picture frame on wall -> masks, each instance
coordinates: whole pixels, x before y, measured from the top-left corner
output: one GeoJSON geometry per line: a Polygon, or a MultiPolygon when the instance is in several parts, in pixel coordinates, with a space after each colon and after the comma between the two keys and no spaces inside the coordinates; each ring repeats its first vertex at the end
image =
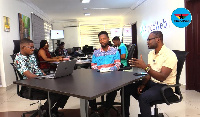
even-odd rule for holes
{"type": "Polygon", "coordinates": [[[20,13],[18,13],[19,23],[19,28],[20,40],[24,38],[26,38],[30,39],[30,18],[20,13]]]}
{"type": "Polygon", "coordinates": [[[4,31],[6,32],[10,32],[10,18],[5,16],[3,16],[4,22],[4,31]]]}

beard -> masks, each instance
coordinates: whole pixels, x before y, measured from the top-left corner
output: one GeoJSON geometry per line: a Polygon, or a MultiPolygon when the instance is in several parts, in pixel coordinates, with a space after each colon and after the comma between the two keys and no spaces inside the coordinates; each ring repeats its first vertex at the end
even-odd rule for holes
{"type": "Polygon", "coordinates": [[[148,45],[148,49],[153,49],[157,48],[157,44],[153,44],[155,45],[148,45]]]}
{"type": "Polygon", "coordinates": [[[102,49],[103,48],[106,48],[108,45],[108,43],[107,43],[104,45],[101,44],[102,49]]]}

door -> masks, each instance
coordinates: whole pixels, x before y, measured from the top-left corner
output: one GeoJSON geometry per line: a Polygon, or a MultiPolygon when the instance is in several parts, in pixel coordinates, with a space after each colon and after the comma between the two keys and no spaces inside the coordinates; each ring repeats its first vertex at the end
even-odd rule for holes
{"type": "Polygon", "coordinates": [[[199,92],[200,92],[200,6],[200,0],[185,0],[185,5],[188,10],[190,10],[190,11],[192,15],[192,19],[191,23],[186,29],[186,51],[190,52],[189,53],[187,56],[186,63],[186,89],[191,90],[195,90],[199,92]]]}

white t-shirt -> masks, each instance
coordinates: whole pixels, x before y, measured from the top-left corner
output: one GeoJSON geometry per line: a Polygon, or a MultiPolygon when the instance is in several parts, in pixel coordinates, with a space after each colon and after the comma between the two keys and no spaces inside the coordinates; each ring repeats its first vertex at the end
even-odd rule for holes
{"type": "Polygon", "coordinates": [[[150,51],[148,55],[148,64],[150,64],[151,68],[152,69],[158,72],[160,72],[162,67],[165,66],[163,67],[167,67],[171,69],[172,69],[172,71],[166,79],[166,80],[162,82],[157,80],[152,77],[151,78],[152,81],[158,83],[171,85],[176,84],[176,80],[177,68],[177,58],[174,52],[168,48],[167,48],[164,44],[158,54],[155,54],[155,50],[150,51]]]}

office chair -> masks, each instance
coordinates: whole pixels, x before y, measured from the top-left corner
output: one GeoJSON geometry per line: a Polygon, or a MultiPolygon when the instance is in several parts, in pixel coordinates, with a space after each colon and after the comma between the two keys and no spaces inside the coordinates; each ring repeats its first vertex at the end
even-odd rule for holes
{"type": "MultiPolygon", "coordinates": [[[[29,92],[28,96],[23,96],[21,92],[19,91],[23,88],[26,88],[22,86],[20,87],[18,84],[17,86],[17,95],[23,98],[25,98],[31,100],[38,100],[40,101],[38,101],[35,103],[30,104],[30,106],[35,104],[38,103],[39,103],[38,108],[39,109],[35,110],[23,113],[21,117],[26,117],[26,114],[31,114],[30,117],[37,117],[35,116],[39,115],[39,117],[42,117],[42,112],[40,108],[41,107],[41,103],[40,100],[46,100],[45,99],[47,98],[40,96],[35,95],[37,96],[35,96],[31,95],[31,88],[29,88],[29,92]]],[[[18,80],[23,80],[23,77],[19,72],[14,65],[14,63],[10,63],[12,66],[13,67],[16,78],[16,82],[18,80]]]]}
{"type": "Polygon", "coordinates": [[[176,83],[175,85],[170,85],[162,87],[161,92],[163,96],[163,100],[154,101],[149,104],[152,106],[154,105],[155,106],[154,111],[154,115],[151,116],[156,117],[164,117],[163,113],[158,113],[157,103],[158,104],[166,103],[168,105],[175,103],[178,103],[182,101],[183,97],[181,93],[180,86],[182,85],[179,83],[180,77],[184,63],[185,59],[186,59],[186,55],[189,53],[185,51],[173,50],[173,51],[176,55],[178,60],[177,64],[177,68],[176,83]],[[172,88],[170,87],[175,87],[175,90],[174,95],[168,98],[165,97],[164,91],[169,88],[172,88]]]}
{"type": "Polygon", "coordinates": [[[130,67],[128,60],[129,60],[134,57],[133,56],[133,55],[135,51],[136,45],[135,44],[131,44],[130,46],[129,44],[128,53],[127,62],[127,66],[126,67],[122,67],[118,70],[120,71],[133,69],[131,68],[133,67],[130,67]]]}

